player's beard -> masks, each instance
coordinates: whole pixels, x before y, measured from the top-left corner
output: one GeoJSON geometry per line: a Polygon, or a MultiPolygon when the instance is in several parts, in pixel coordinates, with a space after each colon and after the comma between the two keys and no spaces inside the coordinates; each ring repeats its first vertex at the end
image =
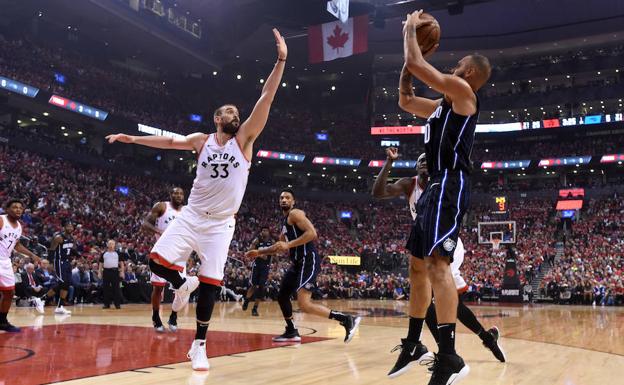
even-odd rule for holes
{"type": "Polygon", "coordinates": [[[236,121],[232,121],[223,125],[222,129],[224,133],[234,136],[238,131],[240,127],[240,124],[236,121]]]}

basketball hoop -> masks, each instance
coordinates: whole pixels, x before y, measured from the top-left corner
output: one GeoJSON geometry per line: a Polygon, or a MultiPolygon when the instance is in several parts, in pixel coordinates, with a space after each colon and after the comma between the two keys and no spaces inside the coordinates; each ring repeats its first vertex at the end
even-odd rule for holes
{"type": "Polygon", "coordinates": [[[492,239],[492,246],[494,251],[500,250],[499,249],[501,241],[500,239],[492,239]]]}

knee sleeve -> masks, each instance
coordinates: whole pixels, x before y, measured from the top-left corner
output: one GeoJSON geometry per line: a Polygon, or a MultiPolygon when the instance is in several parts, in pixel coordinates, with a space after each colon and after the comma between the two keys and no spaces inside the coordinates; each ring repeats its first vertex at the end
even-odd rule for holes
{"type": "Polygon", "coordinates": [[[219,286],[208,284],[200,281],[199,288],[199,293],[197,302],[196,313],[196,318],[199,323],[206,323],[210,321],[213,309],[218,295],[221,291],[221,287],[219,286]]]}

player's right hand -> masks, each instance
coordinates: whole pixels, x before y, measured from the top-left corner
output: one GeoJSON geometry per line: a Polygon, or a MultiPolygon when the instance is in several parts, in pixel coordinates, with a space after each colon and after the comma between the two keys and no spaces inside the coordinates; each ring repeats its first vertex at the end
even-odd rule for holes
{"type": "Polygon", "coordinates": [[[394,161],[394,160],[398,159],[399,155],[398,153],[398,149],[394,147],[390,147],[386,149],[386,151],[387,159],[390,160],[394,161]]]}
{"type": "Polygon", "coordinates": [[[245,253],[245,257],[248,258],[255,258],[259,256],[259,252],[256,248],[255,250],[251,250],[245,253]]]}
{"type": "Polygon", "coordinates": [[[118,133],[120,134],[113,134],[106,136],[106,140],[107,139],[109,143],[113,143],[117,141],[123,143],[133,143],[134,141],[133,137],[129,135],[118,133]]]}

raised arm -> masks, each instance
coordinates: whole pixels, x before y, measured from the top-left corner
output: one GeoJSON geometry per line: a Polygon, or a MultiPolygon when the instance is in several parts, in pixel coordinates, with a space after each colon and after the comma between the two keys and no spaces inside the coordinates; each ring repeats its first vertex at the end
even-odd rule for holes
{"type": "Polygon", "coordinates": [[[156,226],[156,222],[158,218],[164,214],[165,210],[165,202],[157,202],[153,207],[148,215],[144,219],[142,223],[141,228],[146,231],[156,234],[160,234],[161,232],[156,226]]]}
{"type": "Polygon", "coordinates": [[[154,135],[142,136],[136,136],[123,134],[122,133],[105,136],[109,143],[119,142],[122,143],[137,144],[160,149],[184,150],[200,152],[203,145],[207,138],[206,134],[197,132],[183,137],[170,137],[154,135]]]}
{"type": "Polygon", "coordinates": [[[386,151],[387,157],[384,165],[377,177],[374,183],[372,193],[373,197],[379,199],[386,199],[398,197],[402,195],[408,196],[411,183],[410,178],[402,178],[392,184],[387,183],[388,176],[392,167],[393,162],[398,158],[398,149],[390,147],[386,151]]]}
{"type": "Polygon", "coordinates": [[[249,117],[241,126],[237,135],[237,139],[242,147],[246,155],[251,155],[253,142],[260,134],[264,128],[268,119],[270,108],[281,82],[282,77],[288,52],[286,43],[283,37],[275,27],[273,31],[277,47],[277,61],[271,73],[264,84],[261,95],[249,117]]]}
{"type": "Polygon", "coordinates": [[[426,61],[420,49],[417,38],[417,28],[431,21],[420,20],[421,10],[408,15],[403,32],[404,34],[404,48],[405,66],[410,73],[436,91],[445,95],[450,98],[453,103],[453,110],[458,113],[464,115],[472,115],[476,110],[476,98],[470,86],[465,80],[458,76],[441,73],[426,61]]]}
{"type": "Polygon", "coordinates": [[[416,115],[421,118],[427,118],[431,116],[439,104],[441,99],[434,100],[427,98],[415,96],[412,86],[413,76],[407,68],[406,64],[404,64],[401,73],[399,89],[400,89],[399,96],[399,107],[405,111],[416,115]]]}

